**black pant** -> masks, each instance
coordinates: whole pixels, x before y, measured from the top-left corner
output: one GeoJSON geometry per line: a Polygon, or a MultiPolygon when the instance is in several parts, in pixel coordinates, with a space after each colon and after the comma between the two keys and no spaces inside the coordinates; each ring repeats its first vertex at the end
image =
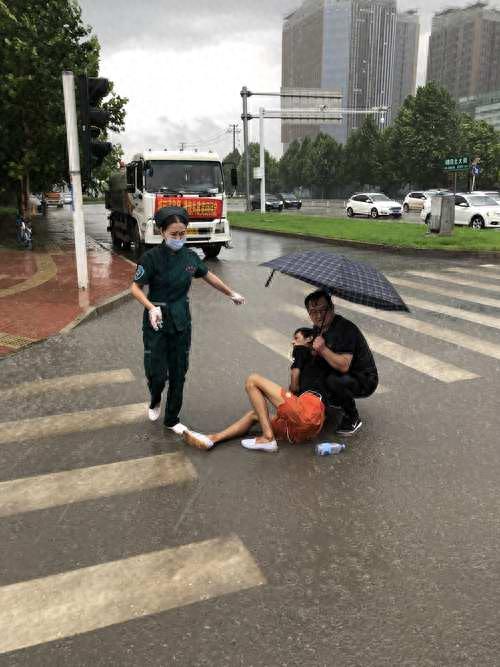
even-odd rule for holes
{"type": "Polygon", "coordinates": [[[352,375],[348,373],[342,375],[332,374],[326,378],[326,384],[328,392],[327,398],[329,403],[341,407],[348,416],[357,416],[357,410],[354,398],[364,398],[370,396],[376,389],[378,385],[378,376],[375,371],[374,373],[352,375]]]}
{"type": "Polygon", "coordinates": [[[170,331],[166,328],[156,331],[147,323],[143,327],[144,359],[145,373],[151,395],[150,408],[155,407],[160,401],[163,390],[168,379],[168,389],[164,420],[165,426],[172,426],[178,423],[179,413],[182,407],[185,378],[188,369],[191,338],[191,331],[190,327],[180,332],[170,331]]]}

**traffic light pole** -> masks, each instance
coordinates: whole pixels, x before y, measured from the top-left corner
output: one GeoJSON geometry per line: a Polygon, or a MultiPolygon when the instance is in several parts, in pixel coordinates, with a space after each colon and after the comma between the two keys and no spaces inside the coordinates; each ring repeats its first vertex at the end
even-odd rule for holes
{"type": "Polygon", "coordinates": [[[71,71],[64,71],[62,75],[67,136],[69,167],[73,196],[73,219],[78,289],[88,289],[88,274],[85,229],[83,211],[82,188],[81,179],[77,121],[76,109],[74,75],[71,71]]]}

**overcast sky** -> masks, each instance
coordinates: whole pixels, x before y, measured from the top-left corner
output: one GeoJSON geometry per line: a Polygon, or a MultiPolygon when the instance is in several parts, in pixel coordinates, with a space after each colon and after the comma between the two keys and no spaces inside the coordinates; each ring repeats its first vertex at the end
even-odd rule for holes
{"type": "MultiPolygon", "coordinates": [[[[180,141],[216,150],[223,156],[232,149],[232,134],[225,132],[230,124],[238,122],[241,130],[241,86],[246,85],[255,91],[279,91],[281,80],[281,34],[283,17],[302,4],[299,0],[153,0],[142,3],[132,0],[80,0],[84,21],[91,25],[101,44],[100,74],[114,81],[117,93],[129,98],[125,132],[119,135],[127,161],[134,152],[147,149],[178,148],[180,141]]],[[[417,83],[425,83],[426,51],[432,13],[445,7],[469,5],[472,0],[398,0],[399,10],[418,9],[421,16],[421,40],[417,83]]],[[[268,120],[266,124],[266,148],[278,157],[281,153],[280,120],[268,120]]],[[[278,98],[250,98],[250,111],[258,112],[258,107],[279,108],[278,98]]],[[[258,121],[250,121],[250,140],[258,140],[258,121]]],[[[242,132],[237,138],[241,152],[242,132]]]]}

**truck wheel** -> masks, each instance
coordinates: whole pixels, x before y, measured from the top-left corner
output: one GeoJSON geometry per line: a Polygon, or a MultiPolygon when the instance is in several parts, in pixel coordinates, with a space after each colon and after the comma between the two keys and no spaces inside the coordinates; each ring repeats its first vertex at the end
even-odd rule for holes
{"type": "Polygon", "coordinates": [[[203,251],[206,259],[216,258],[219,254],[221,250],[222,246],[222,244],[215,244],[213,245],[209,245],[203,248],[203,251]]]}
{"type": "Polygon", "coordinates": [[[115,232],[113,228],[111,230],[112,244],[115,249],[121,249],[122,245],[122,240],[117,237],[115,232]]]}
{"type": "Polygon", "coordinates": [[[137,259],[141,257],[144,251],[144,245],[141,239],[137,223],[136,223],[133,229],[132,240],[134,247],[134,254],[137,259]]]}

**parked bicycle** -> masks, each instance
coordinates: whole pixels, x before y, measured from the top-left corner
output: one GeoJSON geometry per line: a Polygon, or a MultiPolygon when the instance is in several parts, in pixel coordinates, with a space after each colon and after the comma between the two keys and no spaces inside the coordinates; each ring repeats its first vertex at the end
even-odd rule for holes
{"type": "Polygon", "coordinates": [[[18,213],[16,216],[16,236],[17,242],[25,248],[31,250],[33,249],[32,238],[32,229],[30,224],[25,221],[21,214],[18,213]]]}

